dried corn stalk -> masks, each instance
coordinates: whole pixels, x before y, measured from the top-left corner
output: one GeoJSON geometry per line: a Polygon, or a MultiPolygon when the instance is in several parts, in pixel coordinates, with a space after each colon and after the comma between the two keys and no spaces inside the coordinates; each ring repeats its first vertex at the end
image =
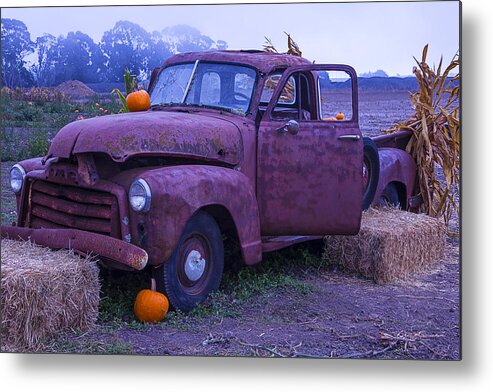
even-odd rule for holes
{"type": "MultiPolygon", "coordinates": [[[[286,33],[288,40],[288,51],[283,53],[301,57],[302,53],[297,44],[291,37],[290,34],[286,33]]],[[[263,46],[263,50],[267,52],[274,53],[280,53],[274,46],[272,42],[269,38],[265,37],[266,42],[263,46]]]]}
{"type": "MultiPolygon", "coordinates": [[[[295,88],[294,84],[290,78],[286,84],[282,92],[280,97],[280,101],[287,102],[291,102],[294,98],[294,92],[295,88]]],[[[288,38],[288,50],[283,54],[287,54],[301,57],[302,53],[299,48],[295,41],[291,38],[290,34],[285,32],[288,38]]],[[[269,38],[265,37],[266,42],[263,46],[263,50],[267,52],[274,53],[279,53],[269,38]]],[[[266,87],[270,88],[274,90],[278,83],[280,78],[275,76],[267,79],[266,83],[266,87]]]]}
{"type": "Polygon", "coordinates": [[[286,33],[285,34],[287,35],[288,39],[288,51],[285,53],[292,55],[301,57],[302,55],[302,53],[297,44],[291,37],[290,34],[286,33]]]}
{"type": "MultiPolygon", "coordinates": [[[[287,80],[287,81],[283,89],[279,98],[279,102],[293,102],[294,98],[295,90],[294,80],[291,78],[287,80]]],[[[281,78],[281,74],[273,74],[268,77],[265,82],[264,88],[269,90],[274,91],[281,78]]]]}
{"type": "Polygon", "coordinates": [[[424,202],[423,207],[424,212],[433,217],[442,217],[448,226],[453,210],[458,211],[458,206],[453,195],[458,192],[459,182],[460,147],[460,115],[459,111],[460,91],[459,83],[460,73],[453,77],[449,77],[450,73],[459,66],[459,55],[457,54],[445,70],[441,73],[442,63],[441,59],[437,70],[431,68],[426,62],[428,44],[423,49],[421,62],[415,58],[417,65],[413,70],[418,82],[418,92],[410,95],[415,112],[406,122],[396,124],[383,133],[392,133],[401,130],[410,130],[413,134],[406,148],[417,163],[418,173],[419,189],[424,202]],[[445,183],[440,182],[437,177],[436,166],[440,167],[443,172],[445,183]]]}
{"type": "Polygon", "coordinates": [[[274,46],[272,42],[269,38],[265,37],[266,42],[263,46],[263,50],[266,52],[273,53],[279,53],[275,47],[274,46]]]}

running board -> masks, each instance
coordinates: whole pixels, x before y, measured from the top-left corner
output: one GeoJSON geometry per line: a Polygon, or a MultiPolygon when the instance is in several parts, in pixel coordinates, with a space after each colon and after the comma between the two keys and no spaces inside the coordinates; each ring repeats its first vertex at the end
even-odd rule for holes
{"type": "Polygon", "coordinates": [[[322,239],[322,236],[280,236],[276,237],[262,237],[262,251],[263,253],[275,251],[295,244],[307,241],[314,240],[322,239]]]}

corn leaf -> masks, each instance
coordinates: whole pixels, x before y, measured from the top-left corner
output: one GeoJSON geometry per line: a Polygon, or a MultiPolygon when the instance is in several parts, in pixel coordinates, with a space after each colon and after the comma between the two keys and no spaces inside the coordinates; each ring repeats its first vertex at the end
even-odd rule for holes
{"type": "Polygon", "coordinates": [[[120,100],[123,107],[123,111],[125,112],[129,112],[129,110],[126,103],[126,99],[123,95],[119,89],[116,88],[112,90],[112,93],[114,93],[117,95],[120,100]]]}
{"type": "Polygon", "coordinates": [[[460,65],[460,59],[458,53],[441,75],[443,61],[441,57],[437,70],[432,69],[426,62],[428,51],[428,45],[424,46],[420,62],[414,57],[416,64],[412,69],[418,84],[418,92],[410,95],[411,104],[415,112],[411,117],[402,123],[398,123],[382,132],[388,134],[407,129],[413,133],[405,149],[416,160],[419,192],[423,199],[422,211],[432,216],[443,218],[448,226],[453,211],[458,211],[458,206],[454,199],[459,187],[460,147],[460,113],[459,109],[460,95],[460,88],[455,85],[460,79],[460,74],[449,77],[450,73],[460,65]],[[445,181],[441,182],[437,176],[437,170],[441,170],[445,181]]]}

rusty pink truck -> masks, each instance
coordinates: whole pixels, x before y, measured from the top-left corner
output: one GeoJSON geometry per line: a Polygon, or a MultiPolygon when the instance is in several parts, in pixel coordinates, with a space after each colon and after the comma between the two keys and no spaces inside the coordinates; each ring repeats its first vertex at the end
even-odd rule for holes
{"type": "Polygon", "coordinates": [[[359,128],[357,75],[348,65],[314,64],[300,57],[256,51],[214,51],[175,55],[153,71],[149,86],[152,107],[147,111],[104,116],[73,122],[61,129],[52,142],[47,156],[23,161],[13,166],[10,181],[17,198],[18,221],[14,227],[2,227],[2,236],[25,239],[53,248],[72,248],[81,252],[99,254],[103,266],[125,270],[150,269],[159,289],[176,309],[189,311],[219,287],[224,265],[224,248],[236,243],[244,265],[261,263],[263,253],[277,250],[296,243],[330,234],[352,235],[358,233],[363,209],[383,201],[409,209],[417,207],[421,201],[416,194],[416,164],[404,148],[411,135],[405,132],[364,139],[359,128]]]}

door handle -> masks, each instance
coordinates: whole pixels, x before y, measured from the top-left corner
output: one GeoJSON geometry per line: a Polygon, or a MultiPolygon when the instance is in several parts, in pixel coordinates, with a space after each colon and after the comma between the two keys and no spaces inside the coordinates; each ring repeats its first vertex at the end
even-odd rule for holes
{"type": "Polygon", "coordinates": [[[348,135],[342,135],[337,138],[340,140],[350,140],[357,141],[361,139],[361,136],[359,135],[350,134],[348,135]]]}

